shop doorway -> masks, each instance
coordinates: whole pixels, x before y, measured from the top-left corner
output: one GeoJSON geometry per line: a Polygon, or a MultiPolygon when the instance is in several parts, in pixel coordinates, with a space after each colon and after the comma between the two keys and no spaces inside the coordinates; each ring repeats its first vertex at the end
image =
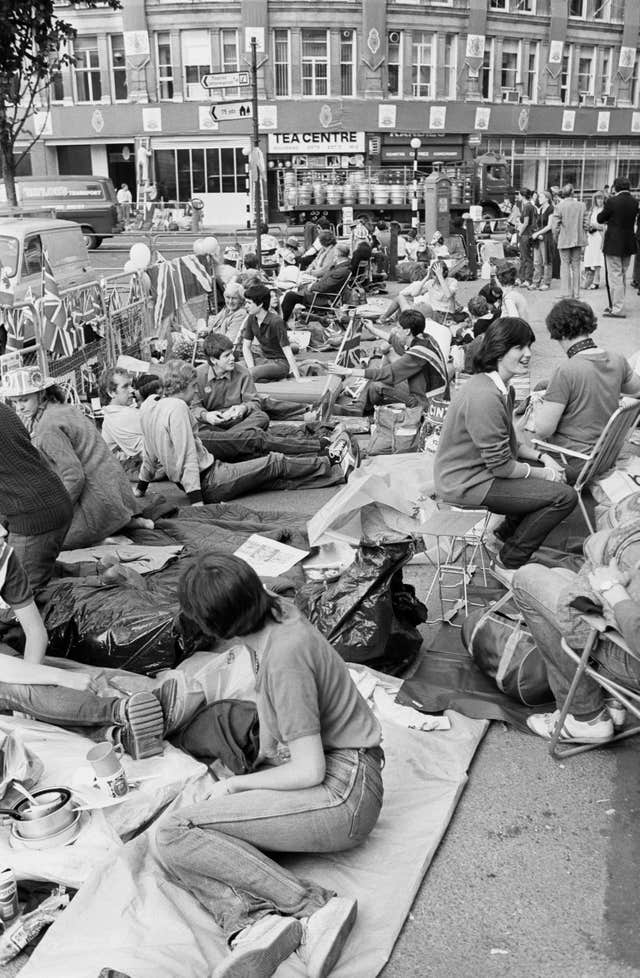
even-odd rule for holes
{"type": "Polygon", "coordinates": [[[136,200],[136,183],[135,150],[134,143],[111,145],[107,147],[108,174],[117,191],[123,183],[127,184],[134,201],[136,200]]]}

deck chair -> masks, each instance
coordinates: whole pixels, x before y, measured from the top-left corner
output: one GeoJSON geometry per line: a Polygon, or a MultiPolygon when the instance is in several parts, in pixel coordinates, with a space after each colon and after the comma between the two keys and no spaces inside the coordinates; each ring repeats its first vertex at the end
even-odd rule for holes
{"type": "Polygon", "coordinates": [[[582,620],[589,626],[589,633],[581,654],[572,649],[563,637],[561,643],[562,651],[576,664],[577,668],[550,742],[549,751],[553,757],[559,758],[585,752],[594,748],[605,746],[640,733],[640,723],[623,729],[608,740],[600,743],[575,745],[575,743],[567,744],[560,739],[560,734],[567,715],[571,710],[574,693],[581,678],[586,675],[595,681],[611,696],[620,701],[635,718],[640,722],[640,693],[630,689],[597,670],[592,662],[597,664],[597,646],[600,639],[605,638],[618,646],[628,655],[635,659],[639,658],[630,648],[618,632],[609,628],[604,618],[598,615],[581,615],[582,620]]]}
{"type": "Polygon", "coordinates": [[[570,459],[578,459],[584,462],[574,486],[581,510],[590,533],[596,532],[583,501],[583,492],[594,482],[614,467],[628,436],[635,427],[640,416],[640,400],[628,399],[611,416],[590,454],[581,453],[533,438],[532,444],[546,452],[558,454],[565,463],[570,459]]]}
{"type": "Polygon", "coordinates": [[[348,277],[340,288],[337,293],[326,293],[314,292],[312,301],[310,307],[306,307],[301,311],[298,306],[296,316],[299,323],[309,323],[312,318],[324,317],[338,309],[344,302],[344,298],[349,286],[351,276],[348,277]]]}

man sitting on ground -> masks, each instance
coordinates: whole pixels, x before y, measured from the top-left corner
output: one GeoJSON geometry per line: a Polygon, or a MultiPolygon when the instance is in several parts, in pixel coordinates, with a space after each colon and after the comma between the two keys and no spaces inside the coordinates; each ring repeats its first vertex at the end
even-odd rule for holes
{"type": "Polygon", "coordinates": [[[122,368],[105,368],[100,379],[100,391],[105,402],[103,406],[103,421],[101,433],[109,448],[120,461],[127,472],[137,471],[142,460],[143,440],[138,409],[135,400],[132,375],[122,368]]]}
{"type": "Polygon", "coordinates": [[[341,483],[357,464],[357,456],[352,452],[349,437],[343,439],[344,452],[340,464],[335,464],[327,457],[288,457],[274,451],[263,457],[233,464],[218,460],[208,451],[195,431],[196,423],[189,413],[189,406],[197,396],[198,384],[195,369],[183,361],[169,360],[164,367],[164,397],[153,396],[146,399],[140,410],[144,444],[143,461],[135,494],[143,497],[158,467],[163,466],[169,479],[175,483],[187,494],[190,504],[194,506],[231,500],[244,494],[264,490],[313,488],[341,483]]]}
{"type": "MultiPolygon", "coordinates": [[[[204,445],[218,460],[232,462],[263,456],[272,451],[292,456],[332,454],[331,439],[290,425],[274,434],[268,431],[270,420],[268,415],[263,409],[251,375],[245,366],[235,361],[232,342],[225,335],[213,332],[205,338],[203,348],[206,361],[196,369],[197,392],[190,406],[191,414],[199,424],[198,434],[204,445]]],[[[313,428],[319,428],[315,423],[309,422],[313,428]]],[[[341,459],[339,451],[335,460],[341,459]]]]}
{"type": "Polygon", "coordinates": [[[411,333],[412,339],[410,346],[402,355],[382,363],[364,368],[350,368],[329,364],[328,372],[346,377],[363,377],[370,381],[367,391],[367,398],[369,405],[401,403],[411,407],[419,404],[426,407],[430,398],[447,394],[449,386],[447,365],[439,345],[432,337],[425,333],[425,316],[414,308],[400,313],[399,325],[411,333]]]}
{"type": "Polygon", "coordinates": [[[242,350],[245,363],[255,381],[273,381],[283,379],[291,373],[296,380],[301,381],[300,375],[282,318],[270,310],[271,294],[268,288],[260,284],[254,284],[245,289],[246,308],[248,315],[242,333],[242,350]],[[257,364],[252,349],[252,343],[255,339],[259,345],[261,353],[257,364]]]}
{"type": "Polygon", "coordinates": [[[330,306],[332,299],[339,293],[351,274],[351,264],[348,245],[342,243],[336,246],[337,262],[313,283],[299,291],[290,291],[285,294],[281,304],[283,320],[287,324],[296,304],[301,304],[308,308],[315,302],[315,306],[324,307],[330,306]]]}

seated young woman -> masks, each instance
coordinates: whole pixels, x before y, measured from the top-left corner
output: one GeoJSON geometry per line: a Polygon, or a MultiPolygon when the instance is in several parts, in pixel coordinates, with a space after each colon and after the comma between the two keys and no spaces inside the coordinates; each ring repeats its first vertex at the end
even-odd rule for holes
{"type": "Polygon", "coordinates": [[[503,543],[494,565],[494,575],[509,585],[515,570],[527,562],[549,534],[575,507],[578,495],[564,481],[564,471],[556,461],[519,442],[512,421],[514,394],[509,382],[516,375],[528,369],[534,335],[529,325],[520,318],[504,317],[489,325],[475,360],[476,374],[465,384],[451,403],[444,422],[434,465],[435,484],[438,495],[447,502],[468,507],[486,507],[489,511],[507,517],[494,533],[503,543]]]}
{"type": "Polygon", "coordinates": [[[172,875],[214,916],[232,951],[214,971],[212,978],[269,978],[283,960],[298,949],[310,978],[323,978],[331,972],[356,918],[357,903],[307,880],[300,879],[274,859],[274,853],[346,851],[362,843],[376,824],[383,799],[381,733],[377,720],[351,680],[345,663],[321,634],[291,604],[266,591],[255,572],[236,556],[208,553],[197,558],[184,572],[177,588],[182,611],[207,634],[217,639],[236,638],[255,652],[257,660],[257,708],[260,731],[260,762],[252,772],[218,781],[205,801],[169,814],[156,830],[159,855],[172,875]]]}
{"type": "MultiPolygon", "coordinates": [[[[592,336],[597,327],[597,319],[591,307],[585,302],[575,299],[562,299],[553,306],[546,319],[549,335],[559,343],[568,358],[553,372],[541,404],[536,406],[534,417],[536,437],[573,451],[588,453],[592,450],[608,420],[619,406],[621,395],[640,397],[640,376],[634,372],[626,358],[618,353],[605,350],[596,343],[592,336]]],[[[566,469],[568,482],[574,482],[583,464],[581,460],[568,459],[566,469]]]]}

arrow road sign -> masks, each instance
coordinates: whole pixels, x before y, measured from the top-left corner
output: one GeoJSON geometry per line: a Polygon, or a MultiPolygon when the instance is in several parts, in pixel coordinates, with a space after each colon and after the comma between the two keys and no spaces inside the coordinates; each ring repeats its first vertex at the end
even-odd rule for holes
{"type": "Polygon", "coordinates": [[[252,105],[251,101],[234,101],[214,104],[210,107],[210,115],[215,122],[222,122],[222,121],[252,118],[252,105]]]}
{"type": "Polygon", "coordinates": [[[232,87],[245,87],[250,85],[250,75],[248,71],[241,71],[239,72],[222,72],[206,74],[201,78],[201,84],[206,89],[212,89],[232,87]]]}

